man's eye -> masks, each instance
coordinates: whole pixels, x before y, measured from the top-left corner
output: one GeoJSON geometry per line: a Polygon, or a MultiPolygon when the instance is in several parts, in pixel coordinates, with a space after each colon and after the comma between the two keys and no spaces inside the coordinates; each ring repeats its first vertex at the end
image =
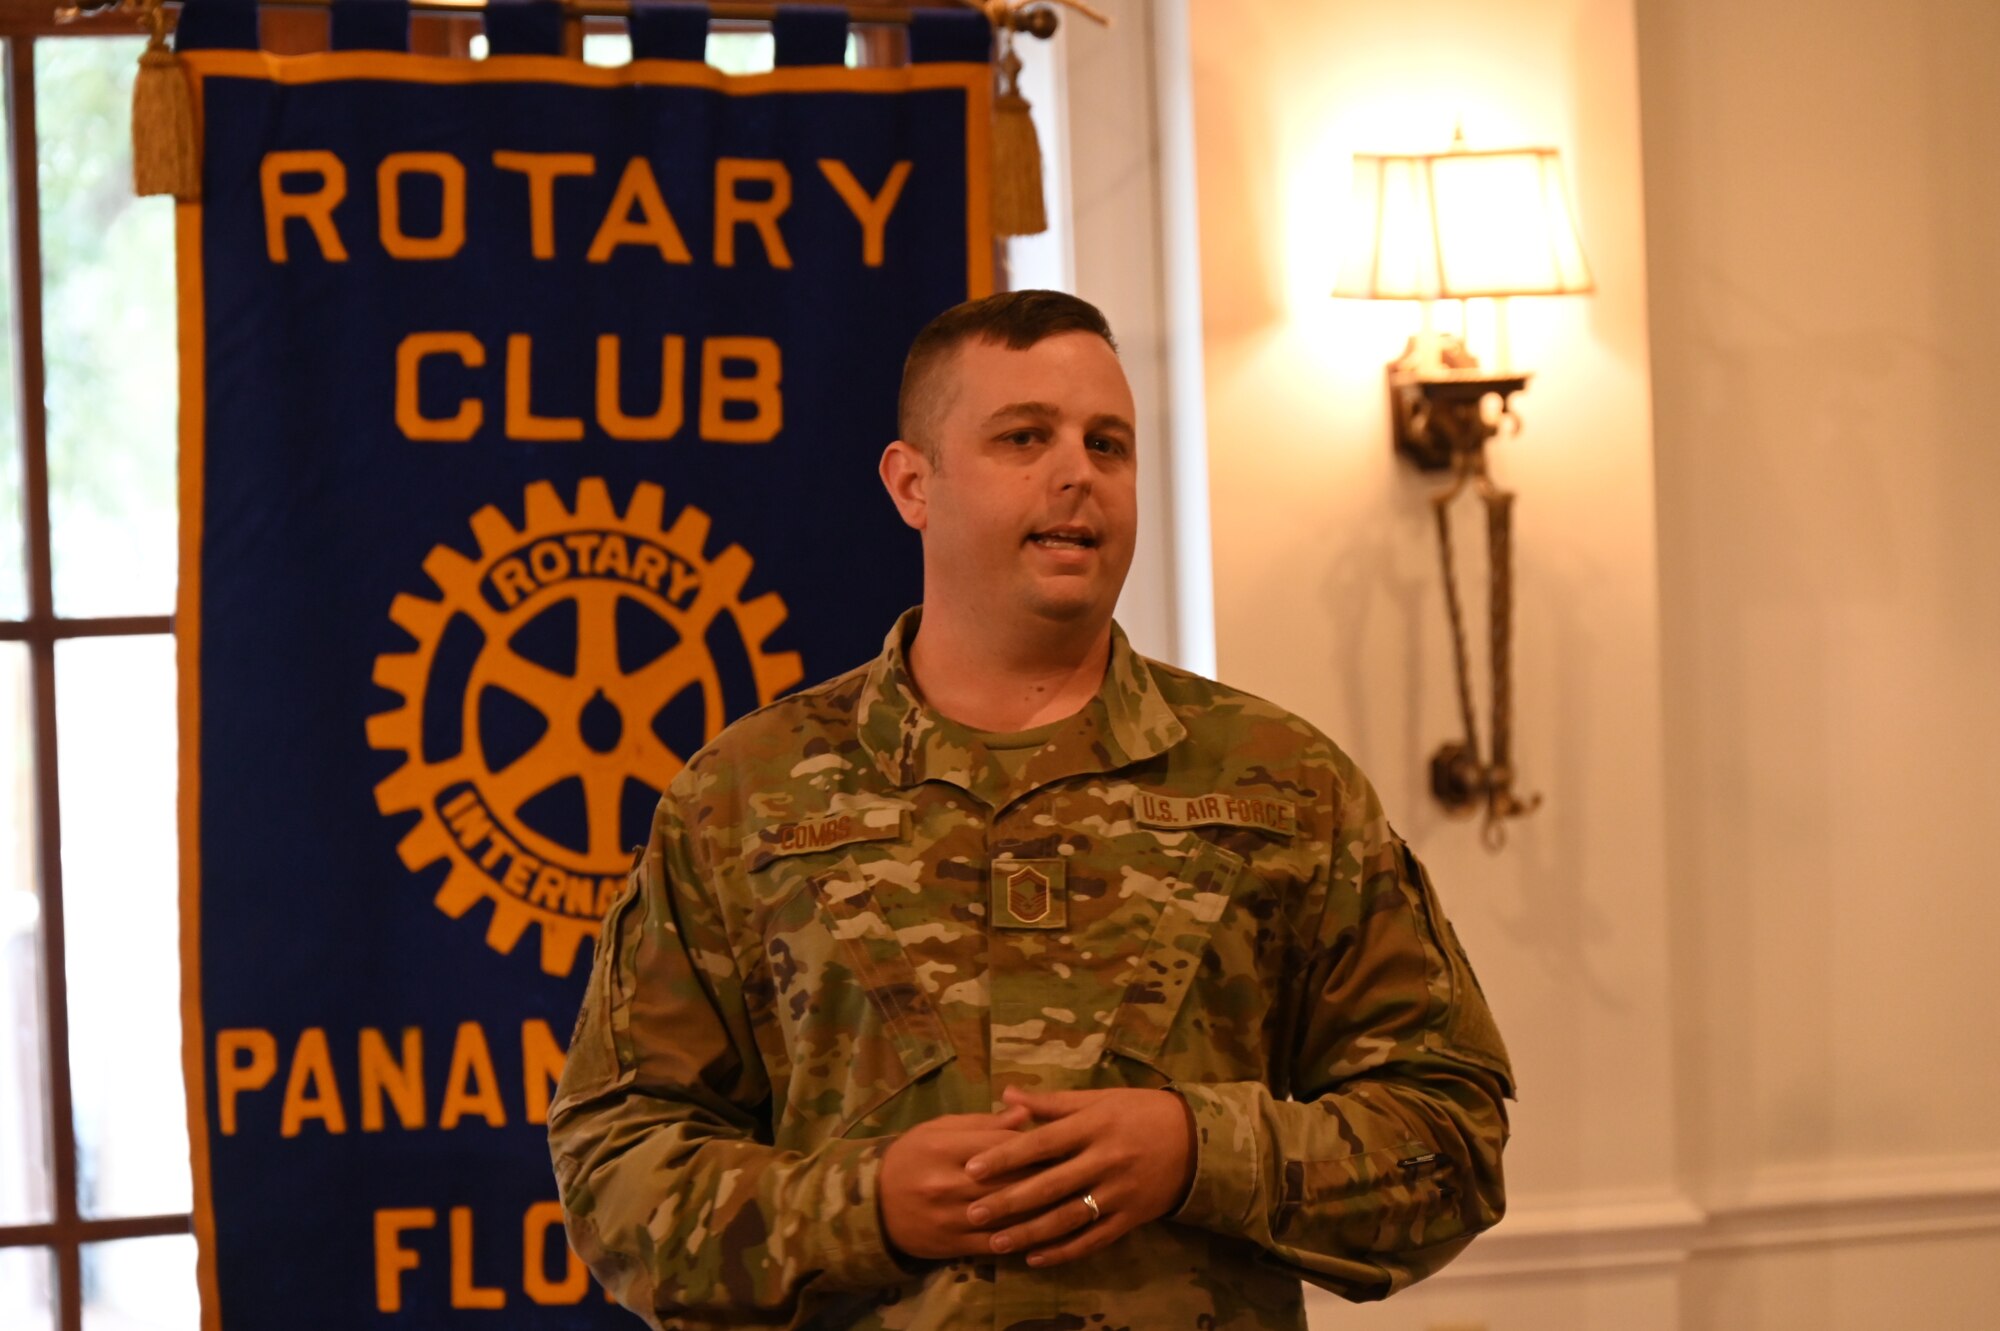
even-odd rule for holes
{"type": "Polygon", "coordinates": [[[1100,452],[1116,456],[1122,456],[1128,451],[1125,441],[1116,437],[1099,436],[1091,438],[1090,447],[1100,452]]]}
{"type": "Polygon", "coordinates": [[[1004,441],[1018,445],[1026,445],[1035,442],[1037,435],[1031,430],[1018,430],[1003,436],[1004,441]]]}

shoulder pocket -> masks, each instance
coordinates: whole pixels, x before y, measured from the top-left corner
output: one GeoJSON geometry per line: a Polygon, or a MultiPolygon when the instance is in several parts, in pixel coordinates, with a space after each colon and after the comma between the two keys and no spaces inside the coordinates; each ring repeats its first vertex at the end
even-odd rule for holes
{"type": "Polygon", "coordinates": [[[1425,1043],[1489,1070],[1502,1078],[1511,1099],[1513,1075],[1508,1053],[1473,969],[1441,906],[1427,871],[1405,842],[1396,841],[1403,864],[1402,882],[1423,931],[1426,951],[1432,954],[1433,989],[1444,1005],[1442,1019],[1433,1023],[1425,1033],[1425,1043]]]}
{"type": "Polygon", "coordinates": [[[1209,950],[1216,925],[1223,917],[1246,862],[1233,852],[1205,841],[1199,841],[1171,882],[1172,895],[1163,903],[1147,942],[1133,966],[1107,1040],[1106,1049],[1158,1066],[1168,1035],[1209,950]]]}
{"type": "Polygon", "coordinates": [[[615,1088],[631,1079],[633,1066],[629,1026],[637,920],[643,919],[643,909],[637,909],[644,889],[647,855],[643,852],[629,874],[626,887],[613,902],[600,925],[594,949],[592,968],[567,1053],[556,1104],[615,1088]]]}

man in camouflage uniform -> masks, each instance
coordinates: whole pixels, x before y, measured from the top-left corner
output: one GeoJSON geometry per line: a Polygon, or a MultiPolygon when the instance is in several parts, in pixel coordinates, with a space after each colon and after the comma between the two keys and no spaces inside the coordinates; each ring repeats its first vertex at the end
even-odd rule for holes
{"type": "Polygon", "coordinates": [[[957,307],[920,334],[905,371],[903,437],[884,454],[882,475],[901,514],[925,538],[925,604],[899,619],[875,662],[739,720],[671,782],[631,886],[606,919],[588,994],[550,1119],[551,1148],[573,1243],[608,1289],[659,1328],[1302,1328],[1301,1277],[1352,1299],[1381,1298],[1434,1271],[1500,1217],[1509,1063],[1481,993],[1428,880],[1355,766],[1310,724],[1264,701],[1134,654],[1110,616],[1132,554],[1135,508],[1133,404],[1101,314],[1057,293],[1017,293],[957,307]]]}

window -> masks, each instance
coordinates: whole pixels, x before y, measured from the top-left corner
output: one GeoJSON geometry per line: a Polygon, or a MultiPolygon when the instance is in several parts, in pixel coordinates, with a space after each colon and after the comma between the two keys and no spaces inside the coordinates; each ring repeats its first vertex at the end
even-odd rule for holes
{"type": "Polygon", "coordinates": [[[175,361],[171,200],[131,197],[128,128],[131,83],[143,42],[124,25],[87,22],[66,33],[11,13],[3,28],[8,164],[0,183],[12,241],[0,284],[9,329],[0,381],[0,788],[7,809],[0,819],[0,1326],[114,1331],[194,1327],[197,1313],[179,1041],[174,799],[175,361]]]}

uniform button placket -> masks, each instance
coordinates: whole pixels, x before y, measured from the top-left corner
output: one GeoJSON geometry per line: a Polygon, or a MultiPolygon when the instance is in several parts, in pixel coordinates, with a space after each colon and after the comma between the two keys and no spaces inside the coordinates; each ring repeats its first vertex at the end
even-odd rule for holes
{"type": "MultiPolygon", "coordinates": [[[[1001,1059],[1001,1045],[990,1036],[993,1024],[1012,1024],[1034,1019],[1044,1005],[1036,989],[1037,973],[1024,963],[1013,937],[1046,937],[1046,931],[1004,928],[993,912],[989,900],[988,923],[989,953],[989,987],[992,1021],[989,1025],[989,1055],[995,1104],[1004,1085],[1022,1083],[1026,1069],[1001,1059]]],[[[998,1331],[1022,1324],[1036,1326],[1048,1324],[1061,1313],[1061,1281],[1051,1272],[1028,1268],[1018,1251],[995,1258],[993,1327],[998,1331]]],[[[986,841],[989,883],[1002,857],[1019,858],[1035,832],[1034,811],[1040,800],[1023,798],[989,814],[986,841]]]]}

